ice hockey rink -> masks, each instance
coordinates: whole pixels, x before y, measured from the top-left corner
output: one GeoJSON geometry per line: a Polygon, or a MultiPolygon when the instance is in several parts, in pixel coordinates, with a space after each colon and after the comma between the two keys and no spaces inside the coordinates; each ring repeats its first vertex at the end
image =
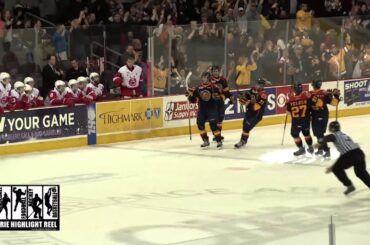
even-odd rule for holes
{"type": "MultiPolygon", "coordinates": [[[[224,132],[225,142],[223,150],[217,150],[214,143],[208,151],[200,149],[201,140],[195,133],[191,142],[188,136],[155,139],[40,153],[26,154],[1,158],[1,182],[9,184],[59,184],[61,189],[61,220],[60,231],[48,232],[0,232],[0,244],[71,244],[75,245],[94,244],[105,245],[120,244],[213,245],[253,244],[284,245],[329,245],[328,224],[332,215],[336,226],[336,245],[354,244],[361,245],[370,245],[370,190],[356,178],[352,170],[347,171],[357,188],[353,195],[346,197],[342,194],[344,189],[334,176],[324,174],[325,168],[333,162],[309,156],[297,159],[291,154],[296,149],[289,134],[289,124],[285,137],[285,145],[281,146],[283,125],[257,127],[252,133],[248,146],[239,150],[232,149],[240,136],[240,130],[224,132]]],[[[369,160],[370,145],[369,140],[370,116],[340,118],[342,129],[361,145],[369,160]]],[[[339,154],[332,148],[332,160],[339,154]]]]}

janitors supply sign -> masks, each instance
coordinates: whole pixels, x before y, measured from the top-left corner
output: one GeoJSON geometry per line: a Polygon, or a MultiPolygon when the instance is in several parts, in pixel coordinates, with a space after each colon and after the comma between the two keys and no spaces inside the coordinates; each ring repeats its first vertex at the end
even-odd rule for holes
{"type": "Polygon", "coordinates": [[[74,107],[68,107],[46,108],[36,110],[20,111],[5,113],[0,115],[0,144],[35,140],[42,139],[49,139],[87,134],[87,114],[85,106],[78,106],[74,107]]]}

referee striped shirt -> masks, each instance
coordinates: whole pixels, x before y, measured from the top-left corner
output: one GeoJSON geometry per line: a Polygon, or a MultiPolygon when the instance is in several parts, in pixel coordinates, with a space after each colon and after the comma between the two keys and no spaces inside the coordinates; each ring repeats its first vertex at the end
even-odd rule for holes
{"type": "Polygon", "coordinates": [[[323,141],[328,142],[333,142],[335,146],[340,153],[342,155],[350,151],[361,148],[360,147],[359,144],[355,143],[349,136],[340,131],[338,131],[324,137],[323,141]]]}

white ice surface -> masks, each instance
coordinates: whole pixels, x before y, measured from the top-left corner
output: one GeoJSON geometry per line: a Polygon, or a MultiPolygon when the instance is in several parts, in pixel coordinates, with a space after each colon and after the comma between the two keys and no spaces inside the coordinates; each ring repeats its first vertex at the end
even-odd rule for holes
{"type": "MultiPolygon", "coordinates": [[[[292,154],[296,149],[290,136],[288,124],[284,147],[280,145],[283,125],[257,128],[253,130],[247,148],[234,150],[233,145],[239,140],[240,131],[224,131],[225,145],[223,150],[215,150],[215,144],[208,150],[200,150],[200,138],[195,134],[192,141],[186,136],[147,140],[58,151],[2,157],[0,163],[1,182],[9,184],[61,184],[61,230],[57,232],[0,232],[0,244],[132,244],[231,245],[235,244],[302,245],[329,245],[328,230],[329,217],[333,214],[336,225],[336,245],[370,245],[370,191],[355,176],[352,169],[347,171],[357,188],[356,194],[346,198],[342,193],[344,189],[333,175],[326,175],[323,170],[333,162],[309,157],[295,159],[292,154]]],[[[344,131],[360,144],[367,155],[370,150],[370,115],[340,119],[344,131]]],[[[332,150],[333,159],[339,155],[336,151],[332,150]]]]}

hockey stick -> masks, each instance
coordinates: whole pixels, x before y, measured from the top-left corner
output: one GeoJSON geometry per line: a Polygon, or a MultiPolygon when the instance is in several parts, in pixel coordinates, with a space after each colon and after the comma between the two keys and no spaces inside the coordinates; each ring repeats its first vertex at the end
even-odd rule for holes
{"type": "MultiPolygon", "coordinates": [[[[237,83],[236,84],[238,77],[239,77],[241,72],[239,71],[236,76],[234,82],[235,80],[235,84],[237,92],[237,98],[239,98],[240,93],[237,83]]],[[[240,104],[240,110],[243,114],[244,112],[244,106],[240,104]]],[[[239,101],[235,102],[238,103],[238,102],[239,101]]]]}
{"type": "MultiPolygon", "coordinates": [[[[288,116],[289,112],[287,110],[286,113],[284,125],[283,134],[281,144],[282,146],[284,143],[284,141],[286,129],[288,116]]],[[[291,94],[292,90],[294,83],[294,77],[292,74],[291,79],[291,88],[290,92],[291,94]]],[[[286,104],[287,105],[288,98],[287,97],[286,104]]]]}
{"type": "MultiPolygon", "coordinates": [[[[188,120],[189,136],[190,140],[192,140],[191,122],[190,111],[190,102],[188,99],[187,103],[188,109],[188,120]]],[[[187,92],[189,88],[189,82],[191,75],[192,77],[192,72],[190,71],[187,75],[185,79],[185,84],[187,92]]]]}

